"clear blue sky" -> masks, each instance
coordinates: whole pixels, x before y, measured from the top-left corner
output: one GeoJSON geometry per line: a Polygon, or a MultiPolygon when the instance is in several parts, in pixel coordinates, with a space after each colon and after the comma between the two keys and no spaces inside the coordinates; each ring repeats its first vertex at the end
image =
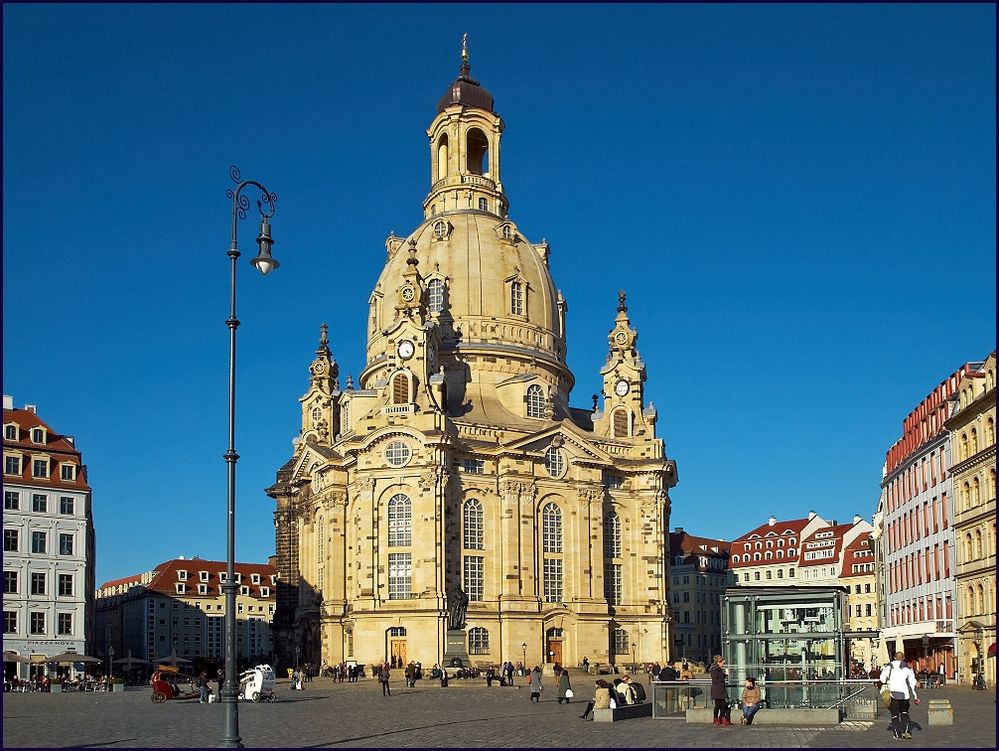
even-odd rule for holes
{"type": "Polygon", "coordinates": [[[263,560],[274,548],[272,501],[262,492],[291,453],[320,323],[327,320],[341,375],[358,374],[364,358],[366,301],[384,261],[384,237],[415,229],[430,182],[426,128],[458,68],[461,33],[468,32],[473,75],[491,90],[504,121],[503,170],[513,218],[530,240],[551,242],[553,275],[568,301],[569,362],[577,378],[572,404],[586,408],[598,387],[619,288],[625,288],[668,454],[680,465],[670,525],[729,540],[766,520],[817,513],[839,520],[875,512],[884,453],[900,434],[902,419],[932,388],[967,360],[983,359],[995,345],[995,7],[991,5],[386,5],[3,5],[4,165],[3,389],[20,405],[33,402],[55,430],[76,435],[92,483],[100,581],[141,571],[180,554],[224,558],[230,205],[225,195],[231,163],[279,195],[273,230],[280,270],[263,279],[249,266],[257,225],[250,219],[240,224],[238,407],[238,559],[263,560]]]}

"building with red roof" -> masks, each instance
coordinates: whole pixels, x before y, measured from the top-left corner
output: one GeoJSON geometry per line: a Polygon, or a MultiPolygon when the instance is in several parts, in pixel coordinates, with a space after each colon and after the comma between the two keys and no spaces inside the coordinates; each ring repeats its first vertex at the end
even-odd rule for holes
{"type": "MultiPolygon", "coordinates": [[[[225,603],[222,588],[226,575],[226,562],[179,557],[160,564],[151,571],[104,582],[97,590],[97,620],[103,651],[110,645],[120,657],[130,656],[153,663],[172,655],[200,663],[221,662],[224,656],[224,625],[225,603]]],[[[272,660],[271,623],[276,603],[277,568],[269,563],[237,563],[234,570],[238,588],[236,595],[237,653],[243,664],[272,660]]]]}
{"type": "Polygon", "coordinates": [[[671,645],[670,654],[672,660],[698,661],[708,665],[713,655],[721,653],[721,599],[726,588],[733,584],[728,565],[730,543],[722,540],[691,535],[679,527],[669,534],[670,551],[669,588],[672,611],[671,645]]]}

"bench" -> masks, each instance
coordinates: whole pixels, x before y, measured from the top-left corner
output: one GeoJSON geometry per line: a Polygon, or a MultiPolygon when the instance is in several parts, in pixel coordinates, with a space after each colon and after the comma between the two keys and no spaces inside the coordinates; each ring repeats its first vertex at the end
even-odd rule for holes
{"type": "Polygon", "coordinates": [[[650,701],[636,704],[623,705],[613,709],[610,708],[593,710],[594,722],[610,722],[641,717],[652,717],[652,707],[650,701]]]}

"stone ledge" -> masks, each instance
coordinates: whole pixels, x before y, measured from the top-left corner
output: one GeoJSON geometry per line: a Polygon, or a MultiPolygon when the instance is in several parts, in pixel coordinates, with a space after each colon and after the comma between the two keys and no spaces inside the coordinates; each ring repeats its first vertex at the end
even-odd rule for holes
{"type": "Polygon", "coordinates": [[[642,717],[652,717],[652,703],[646,702],[637,704],[626,705],[613,709],[608,708],[593,710],[594,722],[613,722],[621,720],[642,717]]]}
{"type": "MultiPolygon", "coordinates": [[[[757,712],[753,720],[753,725],[776,725],[808,727],[839,725],[840,721],[840,710],[836,708],[821,709],[803,708],[790,709],[764,708],[757,712]]],[[[713,708],[692,708],[686,710],[686,724],[711,724],[713,720],[713,708]]],[[[731,713],[732,723],[737,726],[742,712],[735,706],[731,713]]]]}

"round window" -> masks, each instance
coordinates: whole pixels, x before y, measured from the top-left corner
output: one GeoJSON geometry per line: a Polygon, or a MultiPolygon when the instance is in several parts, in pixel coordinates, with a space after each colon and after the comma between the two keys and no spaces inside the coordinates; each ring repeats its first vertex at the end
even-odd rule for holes
{"type": "Polygon", "coordinates": [[[393,441],[387,447],[385,451],[385,459],[390,466],[397,467],[401,467],[408,463],[411,457],[411,452],[408,446],[402,441],[393,441]]]}
{"type": "Polygon", "coordinates": [[[561,477],[565,471],[565,459],[562,451],[552,445],[545,453],[545,465],[548,472],[552,477],[561,477]]]}

